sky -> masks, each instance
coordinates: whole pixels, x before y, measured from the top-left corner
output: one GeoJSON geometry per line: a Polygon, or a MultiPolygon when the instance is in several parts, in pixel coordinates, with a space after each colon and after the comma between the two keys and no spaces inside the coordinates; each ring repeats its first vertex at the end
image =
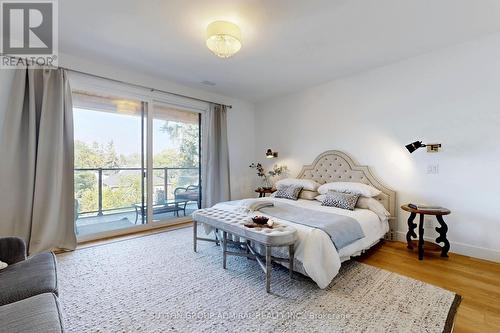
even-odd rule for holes
{"type": "MultiPolygon", "coordinates": [[[[74,138],[89,144],[95,142],[103,144],[113,141],[118,154],[130,155],[136,153],[140,154],[141,150],[140,146],[141,140],[141,121],[140,116],[123,114],[103,112],[98,111],[74,108],[73,112],[74,124],[74,138]]],[[[176,144],[169,140],[168,134],[160,131],[161,127],[165,121],[153,121],[153,153],[156,154],[167,148],[177,148],[176,144]]]]}

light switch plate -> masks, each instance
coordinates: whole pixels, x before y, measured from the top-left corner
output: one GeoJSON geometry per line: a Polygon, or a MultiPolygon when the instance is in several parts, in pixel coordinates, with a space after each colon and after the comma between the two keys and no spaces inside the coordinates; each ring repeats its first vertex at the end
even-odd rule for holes
{"type": "Polygon", "coordinates": [[[429,164],[427,167],[427,174],[439,174],[439,164],[429,164]]]}

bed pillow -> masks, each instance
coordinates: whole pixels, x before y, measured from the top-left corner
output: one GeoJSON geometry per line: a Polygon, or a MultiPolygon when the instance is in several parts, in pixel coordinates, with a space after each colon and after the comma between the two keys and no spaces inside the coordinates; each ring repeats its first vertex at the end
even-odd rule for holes
{"type": "Polygon", "coordinates": [[[320,184],[312,180],[307,179],[286,178],[284,179],[278,180],[275,185],[277,189],[281,186],[289,186],[291,185],[300,186],[305,190],[313,191],[317,191],[317,190],[320,185],[320,184]]]}
{"type": "Polygon", "coordinates": [[[379,195],[382,192],[372,186],[366,184],[354,182],[331,182],[333,183],[328,183],[321,185],[318,189],[319,194],[326,194],[330,191],[333,191],[345,193],[358,194],[364,197],[374,197],[379,195]]]}
{"type": "Polygon", "coordinates": [[[298,200],[299,195],[302,190],[301,186],[292,185],[286,186],[281,185],[274,194],[275,199],[276,198],[281,198],[293,200],[298,200]]]}
{"type": "Polygon", "coordinates": [[[357,202],[356,207],[370,210],[374,212],[380,219],[382,221],[386,220],[390,215],[390,214],[381,203],[377,200],[373,198],[360,197],[357,202]]]}
{"type": "Polygon", "coordinates": [[[326,198],[326,194],[321,194],[317,196],[316,195],[315,200],[316,200],[320,202],[321,202],[326,198]]]}
{"type": "Polygon", "coordinates": [[[333,207],[350,210],[354,210],[354,209],[359,198],[359,194],[355,194],[336,192],[332,191],[326,194],[324,198],[321,202],[323,206],[333,207]]]}
{"type": "Polygon", "coordinates": [[[1,270],[7,267],[9,265],[7,263],[0,261],[0,270],[1,270]]]}
{"type": "Polygon", "coordinates": [[[299,199],[312,200],[313,200],[320,194],[316,191],[304,190],[304,189],[300,192],[299,199]]]}

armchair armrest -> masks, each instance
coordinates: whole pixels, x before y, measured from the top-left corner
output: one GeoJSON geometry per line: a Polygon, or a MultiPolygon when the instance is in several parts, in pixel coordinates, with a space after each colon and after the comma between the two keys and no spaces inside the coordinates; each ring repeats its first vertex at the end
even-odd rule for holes
{"type": "Polygon", "coordinates": [[[178,187],[174,189],[174,196],[177,197],[177,195],[181,192],[186,192],[187,190],[187,188],[185,187],[178,187]]]}
{"type": "Polygon", "coordinates": [[[24,240],[18,237],[0,237],[0,261],[5,262],[10,265],[26,259],[26,246],[24,240]]]}

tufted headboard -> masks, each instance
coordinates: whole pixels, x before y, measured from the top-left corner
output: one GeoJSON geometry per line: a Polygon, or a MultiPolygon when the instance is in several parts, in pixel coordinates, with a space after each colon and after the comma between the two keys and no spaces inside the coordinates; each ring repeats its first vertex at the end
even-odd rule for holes
{"type": "Polygon", "coordinates": [[[375,177],[367,166],[361,166],[356,164],[351,157],[341,151],[331,150],[323,153],[318,156],[311,165],[305,165],[297,176],[300,179],[311,179],[321,184],[338,181],[347,182],[358,182],[370,185],[380,190],[382,193],[375,198],[380,201],[389,212],[393,221],[396,216],[396,192],[388,188],[375,177]]]}

